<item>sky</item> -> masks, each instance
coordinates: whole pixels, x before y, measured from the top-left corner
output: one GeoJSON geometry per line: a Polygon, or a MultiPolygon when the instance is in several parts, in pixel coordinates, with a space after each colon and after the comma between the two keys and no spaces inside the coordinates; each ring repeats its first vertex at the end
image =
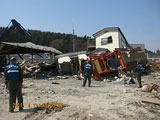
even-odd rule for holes
{"type": "Polygon", "coordinates": [[[65,33],[71,34],[74,24],[75,34],[81,36],[87,35],[88,36],[93,37],[92,35],[98,31],[104,28],[111,27],[119,27],[125,36],[129,43],[138,44],[145,44],[145,47],[149,50],[155,51],[160,48],[160,0],[0,0],[0,27],[6,27],[9,23],[11,19],[15,19],[26,29],[38,30],[45,31],[65,33]]]}

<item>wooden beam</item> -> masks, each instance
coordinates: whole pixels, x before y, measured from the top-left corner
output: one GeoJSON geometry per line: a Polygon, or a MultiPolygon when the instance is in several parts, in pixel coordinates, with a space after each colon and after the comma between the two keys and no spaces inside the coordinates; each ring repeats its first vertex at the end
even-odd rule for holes
{"type": "Polygon", "coordinates": [[[34,53],[37,55],[41,57],[41,58],[45,58],[44,57],[37,53],[34,53]]]}
{"type": "Polygon", "coordinates": [[[145,97],[141,97],[141,100],[142,102],[151,103],[155,104],[160,105],[160,100],[156,98],[145,97]]]}
{"type": "Polygon", "coordinates": [[[18,55],[23,61],[24,59],[23,58],[19,53],[18,55]]]}

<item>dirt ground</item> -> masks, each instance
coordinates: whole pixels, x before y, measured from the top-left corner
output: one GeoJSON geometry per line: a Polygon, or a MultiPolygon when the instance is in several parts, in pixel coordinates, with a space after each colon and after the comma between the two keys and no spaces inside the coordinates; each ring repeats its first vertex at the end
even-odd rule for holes
{"type": "MultiPolygon", "coordinates": [[[[153,96],[153,93],[149,92],[142,92],[140,88],[137,88],[136,84],[125,85],[122,82],[92,81],[91,88],[87,87],[88,84],[86,84],[86,87],[82,87],[82,80],[76,80],[72,78],[64,79],[57,79],[53,80],[43,79],[36,80],[28,79],[24,79],[23,87],[22,92],[23,90],[24,106],[24,110],[18,113],[18,108],[16,108],[14,113],[9,113],[8,110],[8,102],[9,95],[6,89],[4,84],[2,83],[2,79],[1,77],[0,92],[0,120],[10,120],[8,119],[15,120],[158,120],[160,117],[160,106],[158,105],[147,103],[143,103],[140,101],[140,97],[145,96],[153,96]],[[46,109],[42,110],[37,110],[33,109],[33,104],[36,103],[41,104],[49,102],[57,102],[55,101],[62,102],[66,106],[60,111],[54,111],[56,110],[50,111],[47,115],[46,109]],[[52,84],[53,82],[58,84],[52,84]],[[127,92],[123,91],[127,89],[127,92]]],[[[149,76],[146,76],[141,79],[144,81],[143,84],[149,82],[156,83],[160,83],[160,79],[149,78],[149,76]]]]}

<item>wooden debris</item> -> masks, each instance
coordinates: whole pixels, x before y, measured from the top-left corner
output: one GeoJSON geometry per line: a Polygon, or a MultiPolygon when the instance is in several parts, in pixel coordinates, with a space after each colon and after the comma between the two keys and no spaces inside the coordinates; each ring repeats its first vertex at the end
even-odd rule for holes
{"type": "Polygon", "coordinates": [[[160,100],[156,98],[145,97],[141,97],[141,101],[143,102],[156,104],[160,105],[160,100]]]}

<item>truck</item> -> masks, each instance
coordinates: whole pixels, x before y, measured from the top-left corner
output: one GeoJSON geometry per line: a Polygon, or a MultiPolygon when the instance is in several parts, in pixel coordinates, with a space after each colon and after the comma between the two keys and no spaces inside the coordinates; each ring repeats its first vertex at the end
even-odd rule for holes
{"type": "Polygon", "coordinates": [[[108,76],[109,75],[115,75],[122,71],[125,72],[133,70],[137,65],[137,61],[139,61],[144,67],[147,63],[147,59],[144,51],[140,48],[132,49],[134,48],[118,48],[120,49],[116,49],[112,52],[110,52],[99,54],[89,54],[90,62],[92,66],[93,76],[94,79],[97,80],[102,80],[108,76]]]}

